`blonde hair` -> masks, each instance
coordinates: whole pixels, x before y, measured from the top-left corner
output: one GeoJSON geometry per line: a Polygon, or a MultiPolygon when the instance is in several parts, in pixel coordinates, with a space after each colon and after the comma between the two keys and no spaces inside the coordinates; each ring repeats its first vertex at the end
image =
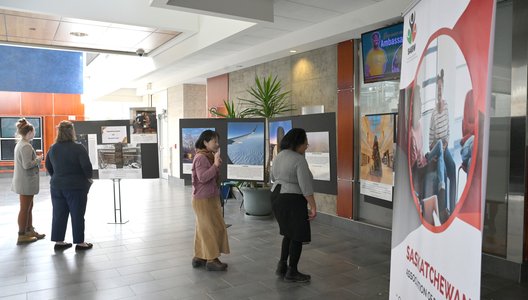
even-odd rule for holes
{"type": "Polygon", "coordinates": [[[56,143],[67,142],[72,142],[76,140],[76,136],[73,124],[72,122],[66,120],[62,120],[57,127],[57,136],[55,141],[56,143]]]}
{"type": "Polygon", "coordinates": [[[30,132],[34,130],[34,128],[32,124],[28,122],[25,118],[22,118],[18,120],[16,124],[17,130],[16,135],[23,138],[24,137],[30,132]]]}

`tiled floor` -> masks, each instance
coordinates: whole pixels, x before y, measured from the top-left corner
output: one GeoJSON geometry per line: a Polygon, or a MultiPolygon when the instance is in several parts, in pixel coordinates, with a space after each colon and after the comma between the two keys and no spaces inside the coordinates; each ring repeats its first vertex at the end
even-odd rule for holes
{"type": "MultiPolygon", "coordinates": [[[[272,220],[257,220],[244,217],[236,200],[229,200],[226,210],[226,222],[234,225],[228,229],[232,254],[221,257],[229,266],[228,272],[209,272],[191,267],[194,221],[190,198],[190,188],[170,186],[165,180],[123,180],[121,185],[123,197],[123,219],[131,221],[124,225],[106,224],[114,221],[113,208],[112,182],[107,180],[96,180],[90,193],[86,219],[86,240],[94,243],[94,249],[81,254],[69,249],[62,253],[54,253],[52,244],[48,239],[24,246],[16,246],[18,199],[10,190],[10,178],[0,178],[0,299],[7,299],[255,299],[388,299],[390,254],[390,247],[360,240],[344,231],[314,222],[312,226],[312,243],[304,248],[300,264],[300,270],[312,275],[312,282],[301,284],[283,282],[274,275],[281,240],[276,223],[272,220]]],[[[528,299],[528,287],[485,274],[482,281],[482,299],[528,299]]],[[[35,197],[34,223],[38,230],[50,234],[51,206],[47,178],[43,177],[41,187],[41,193],[35,197]]],[[[67,237],[71,242],[71,232],[67,231],[67,237]]]]}

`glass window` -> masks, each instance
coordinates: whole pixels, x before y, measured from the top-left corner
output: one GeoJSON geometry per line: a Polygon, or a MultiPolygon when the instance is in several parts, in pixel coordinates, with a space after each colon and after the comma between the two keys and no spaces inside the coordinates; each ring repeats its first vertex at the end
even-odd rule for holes
{"type": "MultiPolygon", "coordinates": [[[[359,73],[360,80],[359,110],[361,117],[368,115],[393,113],[397,113],[398,109],[399,87],[399,81],[387,81],[372,83],[364,83],[362,69],[359,73]]],[[[392,228],[392,202],[362,194],[360,190],[358,210],[358,216],[359,220],[372,224],[387,228],[392,228]]],[[[386,164],[383,160],[379,160],[382,162],[384,169],[390,169],[390,164],[386,164]]],[[[360,141],[364,142],[364,137],[360,137],[360,141]]],[[[362,161],[361,159],[355,161],[362,161]]],[[[360,124],[362,127],[364,124],[360,124]]]]}
{"type": "MultiPolygon", "coordinates": [[[[17,141],[16,138],[16,123],[21,118],[17,117],[0,117],[0,160],[14,160],[14,149],[17,141]]],[[[42,150],[43,146],[42,135],[42,121],[40,117],[27,117],[26,120],[34,126],[35,133],[35,137],[32,142],[34,149],[38,150],[42,150]]]]}
{"type": "MultiPolygon", "coordinates": [[[[483,251],[489,254],[506,257],[507,243],[508,198],[509,182],[515,179],[510,177],[510,154],[512,153],[510,140],[516,138],[512,135],[517,132],[516,125],[525,118],[511,118],[511,89],[512,55],[512,27],[513,13],[511,1],[505,1],[497,4],[495,32],[500,34],[495,34],[492,79],[492,93],[490,117],[490,127],[487,183],[483,239],[483,251]]],[[[520,122],[520,132],[524,132],[524,123],[520,122]]],[[[521,150],[524,154],[524,143],[521,150]]]]}

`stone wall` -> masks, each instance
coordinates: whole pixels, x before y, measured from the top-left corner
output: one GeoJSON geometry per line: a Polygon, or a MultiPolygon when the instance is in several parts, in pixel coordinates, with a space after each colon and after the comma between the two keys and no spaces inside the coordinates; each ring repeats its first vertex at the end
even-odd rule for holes
{"type": "MultiPolygon", "coordinates": [[[[276,77],[282,81],[283,91],[291,91],[290,98],[290,102],[296,108],[290,115],[300,115],[302,106],[320,105],[324,105],[325,112],[336,112],[337,108],[337,45],[334,45],[322,48],[280,59],[236,71],[229,74],[229,96],[235,103],[239,103],[239,98],[251,99],[246,90],[250,87],[254,86],[255,76],[262,77],[271,75],[276,77]]],[[[327,214],[336,215],[336,195],[316,194],[315,196],[319,211],[327,214]]]]}

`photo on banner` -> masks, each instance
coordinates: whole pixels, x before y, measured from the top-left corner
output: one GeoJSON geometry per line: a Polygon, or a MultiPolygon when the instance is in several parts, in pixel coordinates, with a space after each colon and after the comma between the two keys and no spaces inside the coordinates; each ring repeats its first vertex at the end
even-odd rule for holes
{"type": "Polygon", "coordinates": [[[398,137],[395,173],[390,279],[390,299],[480,299],[481,286],[482,224],[485,199],[486,185],[483,174],[487,174],[487,158],[488,152],[491,57],[494,33],[495,0],[478,0],[452,1],[449,6],[440,1],[424,0],[416,2],[404,15],[404,36],[398,122],[398,137]]]}

